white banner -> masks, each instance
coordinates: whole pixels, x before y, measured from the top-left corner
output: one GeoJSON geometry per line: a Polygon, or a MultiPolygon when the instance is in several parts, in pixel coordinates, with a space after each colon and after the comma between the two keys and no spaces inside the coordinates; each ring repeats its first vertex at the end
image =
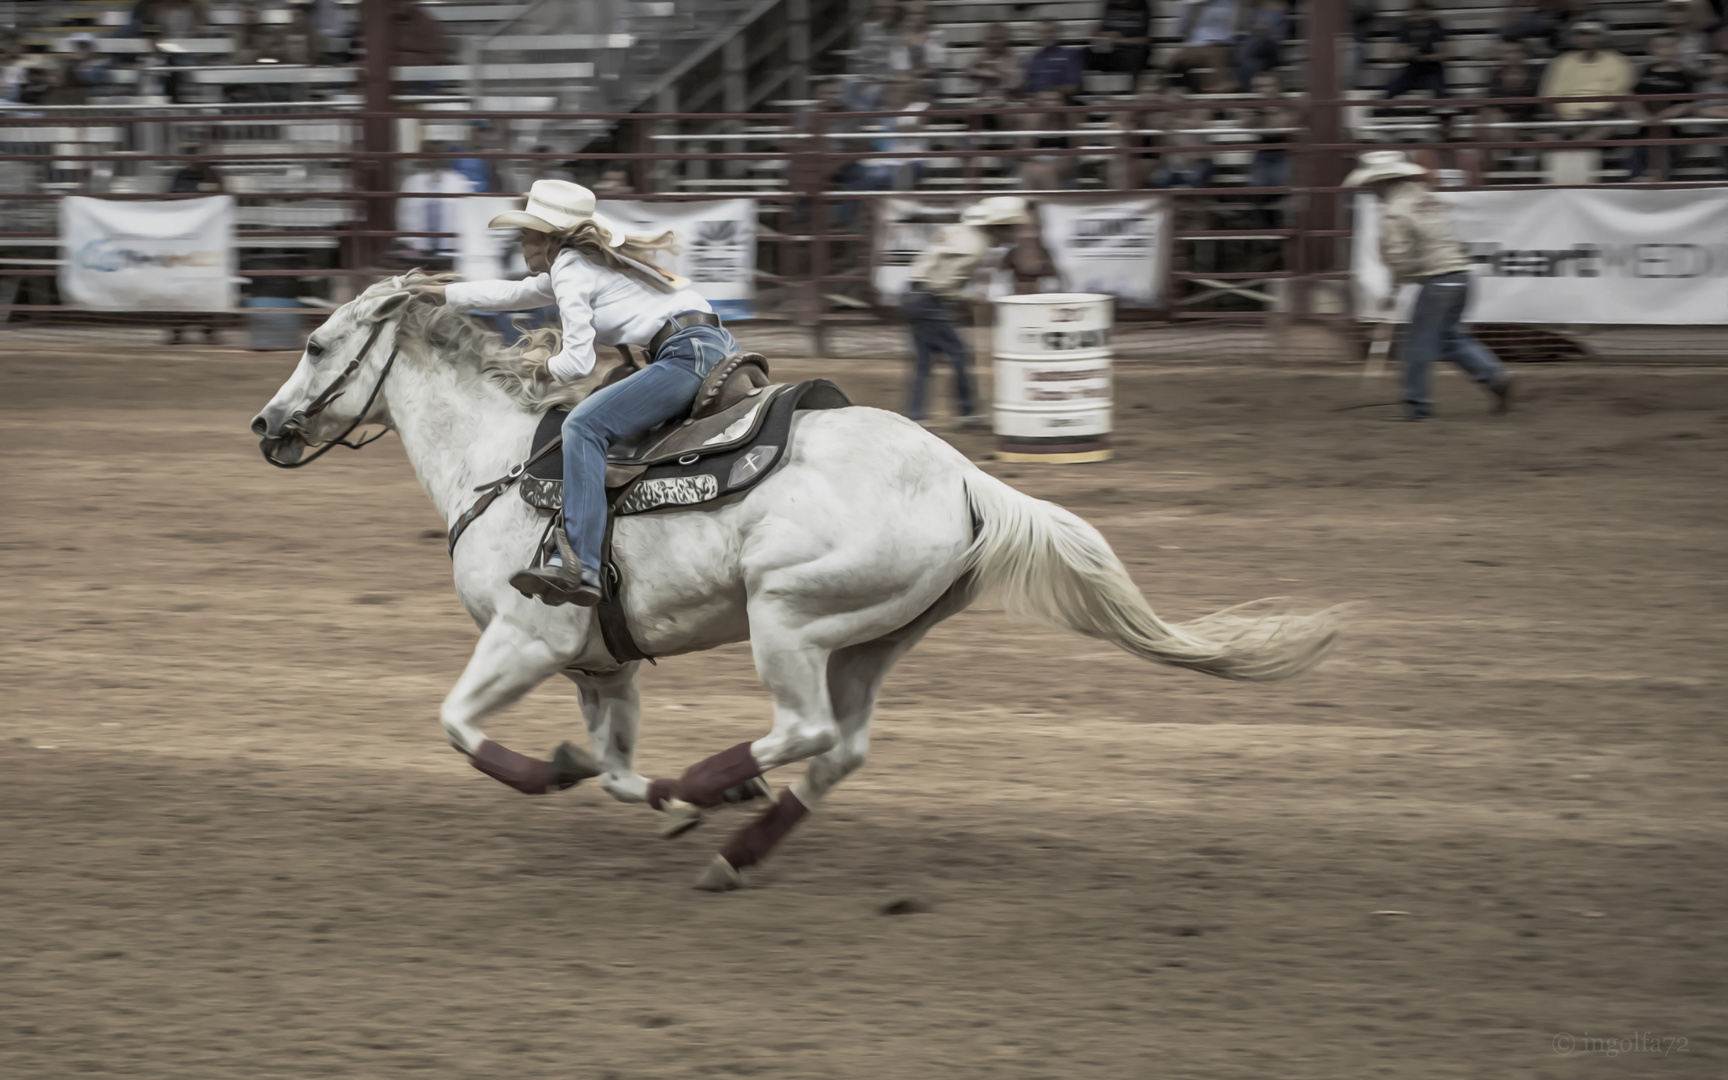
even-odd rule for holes
{"type": "MultiPolygon", "coordinates": [[[[1168,201],[1158,195],[1123,199],[1097,197],[1053,199],[1035,204],[1041,239],[1062,277],[1062,291],[1106,293],[1128,306],[1157,307],[1162,301],[1168,214],[1168,201]]],[[[896,304],[904,292],[908,268],[945,225],[958,221],[960,212],[973,201],[935,201],[891,198],[879,201],[874,284],[884,303],[896,304]]],[[[987,293],[992,297],[1011,291],[1003,273],[993,274],[987,293]]]]}
{"type": "MultiPolygon", "coordinates": [[[[1728,189],[1626,190],[1583,188],[1536,191],[1436,191],[1434,196],[1448,205],[1456,231],[1478,278],[1466,318],[1479,322],[1585,324],[1728,324],[1728,189]]],[[[1366,194],[1357,199],[1353,257],[1358,315],[1372,318],[1390,287],[1390,275],[1379,256],[1379,202],[1366,194]]],[[[1404,318],[1411,296],[1402,296],[1398,318],[1404,318]]]]}
{"type": "Polygon", "coordinates": [[[500,196],[495,197],[473,197],[446,200],[446,205],[456,209],[454,230],[458,233],[454,270],[463,280],[472,281],[519,277],[528,274],[521,252],[519,228],[490,228],[488,224],[496,215],[521,209],[521,197],[500,196]]]}
{"type": "Polygon", "coordinates": [[[596,207],[601,213],[627,224],[632,233],[653,234],[670,229],[676,233],[681,251],[675,257],[663,255],[659,264],[690,279],[694,290],[710,302],[717,313],[726,318],[752,318],[754,311],[757,217],[755,200],[745,199],[690,202],[601,201],[596,207]]]}
{"type": "Polygon", "coordinates": [[[1159,307],[1163,300],[1165,259],[1161,257],[1167,240],[1168,200],[1158,195],[1127,199],[1093,198],[1050,200],[1039,204],[1043,241],[1061,273],[1064,291],[1115,295],[1119,304],[1134,307],[1159,307]]]}
{"type": "Polygon", "coordinates": [[[59,277],[62,300],[72,305],[96,309],[146,311],[223,311],[235,307],[234,199],[230,196],[158,201],[125,201],[69,196],[60,201],[60,241],[65,262],[59,277]]]}

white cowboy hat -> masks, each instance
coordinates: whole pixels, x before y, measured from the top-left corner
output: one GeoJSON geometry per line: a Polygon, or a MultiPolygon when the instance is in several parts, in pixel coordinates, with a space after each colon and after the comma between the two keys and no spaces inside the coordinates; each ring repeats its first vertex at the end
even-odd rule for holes
{"type": "Polygon", "coordinates": [[[961,216],[961,221],[968,225],[984,226],[1030,224],[1032,220],[1025,199],[1017,196],[996,196],[986,198],[966,209],[961,216]]]}
{"type": "Polygon", "coordinates": [[[571,182],[544,178],[532,183],[525,210],[507,212],[493,217],[488,226],[495,228],[514,227],[546,233],[559,232],[573,227],[587,220],[592,220],[608,235],[608,246],[619,247],[626,241],[626,226],[595,212],[596,196],[590,189],[571,182]]]}
{"type": "Polygon", "coordinates": [[[1424,167],[1412,161],[1401,151],[1386,150],[1366,152],[1360,155],[1360,166],[1346,177],[1343,186],[1350,187],[1361,186],[1384,180],[1425,175],[1427,171],[1424,167]]]}

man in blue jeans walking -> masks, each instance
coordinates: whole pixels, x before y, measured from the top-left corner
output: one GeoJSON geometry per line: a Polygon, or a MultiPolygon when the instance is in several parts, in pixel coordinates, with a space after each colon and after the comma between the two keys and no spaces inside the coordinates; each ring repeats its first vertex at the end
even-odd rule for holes
{"type": "Polygon", "coordinates": [[[900,308],[912,333],[916,364],[910,386],[906,416],[921,423],[925,421],[925,386],[937,353],[946,356],[953,365],[956,379],[956,401],[962,427],[981,426],[987,421],[977,408],[968,371],[972,357],[958,330],[960,310],[974,277],[993,248],[1012,241],[1015,227],[1032,222],[1025,200],[1017,196],[995,196],[980,201],[963,212],[960,223],[944,228],[936,239],[914,262],[908,274],[908,287],[900,308]]]}
{"type": "Polygon", "coordinates": [[[1436,358],[1451,360],[1495,397],[1495,412],[1507,412],[1511,402],[1511,377],[1491,351],[1474,338],[1461,323],[1473,280],[1443,204],[1426,187],[1427,170],[1411,161],[1400,151],[1373,151],[1360,156],[1361,165],[1345,179],[1345,187],[1366,186],[1382,201],[1380,254],[1394,277],[1394,287],[1411,282],[1420,284],[1404,346],[1403,411],[1394,418],[1407,421],[1429,421],[1434,413],[1429,387],[1429,372],[1436,358]]]}

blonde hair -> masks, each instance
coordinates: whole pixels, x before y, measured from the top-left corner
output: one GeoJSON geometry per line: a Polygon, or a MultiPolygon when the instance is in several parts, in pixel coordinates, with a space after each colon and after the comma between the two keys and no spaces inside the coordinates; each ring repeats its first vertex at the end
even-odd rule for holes
{"type": "Polygon", "coordinates": [[[555,251],[567,248],[574,249],[596,263],[619,272],[633,272],[635,268],[620,257],[620,253],[636,261],[653,266],[656,253],[663,251],[676,253],[678,249],[676,235],[671,229],[654,236],[628,236],[617,249],[608,244],[608,233],[590,218],[570,228],[549,233],[555,251]]]}

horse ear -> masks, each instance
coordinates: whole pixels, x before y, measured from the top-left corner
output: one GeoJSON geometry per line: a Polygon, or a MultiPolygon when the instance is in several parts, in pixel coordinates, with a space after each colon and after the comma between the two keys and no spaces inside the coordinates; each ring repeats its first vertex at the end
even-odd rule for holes
{"type": "Polygon", "coordinates": [[[370,314],[373,319],[383,319],[388,318],[398,313],[413,296],[411,292],[405,290],[387,295],[378,301],[370,314]]]}

